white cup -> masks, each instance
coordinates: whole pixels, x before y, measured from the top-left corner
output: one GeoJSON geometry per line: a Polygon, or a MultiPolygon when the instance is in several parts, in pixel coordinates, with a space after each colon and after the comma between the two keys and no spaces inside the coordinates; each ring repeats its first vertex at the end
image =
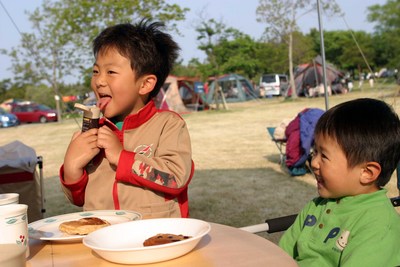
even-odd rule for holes
{"type": "Polygon", "coordinates": [[[17,193],[3,193],[5,194],[0,194],[0,206],[11,204],[18,204],[19,202],[19,194],[17,193]]]}
{"type": "Polygon", "coordinates": [[[25,248],[26,252],[26,257],[30,256],[29,255],[29,248],[28,227],[28,223],[27,212],[28,206],[24,204],[10,204],[6,205],[0,206],[0,244],[16,244],[25,248]]]}

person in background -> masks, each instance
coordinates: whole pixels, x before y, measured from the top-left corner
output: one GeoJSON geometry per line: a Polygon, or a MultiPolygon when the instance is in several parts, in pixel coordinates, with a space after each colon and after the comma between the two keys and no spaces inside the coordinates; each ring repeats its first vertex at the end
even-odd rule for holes
{"type": "Polygon", "coordinates": [[[397,115],[390,106],[380,100],[370,99],[356,99],[338,105],[325,112],[318,121],[315,130],[315,144],[311,164],[317,183],[319,196],[308,203],[298,215],[293,225],[285,232],[278,244],[296,260],[299,266],[315,267],[328,266],[357,266],[370,267],[382,266],[389,267],[400,266],[400,249],[398,245],[398,241],[400,234],[400,217],[387,196],[387,191],[383,188],[389,181],[400,159],[400,122],[397,115]]]}
{"type": "Polygon", "coordinates": [[[162,23],[143,20],[135,24],[120,24],[107,28],[94,39],[93,48],[95,58],[91,86],[97,98],[97,105],[103,113],[99,129],[91,129],[86,132],[75,132],[65,154],[64,162],[60,170],[60,178],[63,190],[70,201],[77,206],[83,206],[83,210],[132,210],[141,213],[144,218],[175,217],[189,217],[189,210],[187,192],[189,183],[194,171],[189,133],[185,121],[176,113],[169,111],[161,111],[156,108],[153,99],[158,93],[171,70],[174,62],[178,56],[179,46],[169,35],[161,31],[162,23]]]}

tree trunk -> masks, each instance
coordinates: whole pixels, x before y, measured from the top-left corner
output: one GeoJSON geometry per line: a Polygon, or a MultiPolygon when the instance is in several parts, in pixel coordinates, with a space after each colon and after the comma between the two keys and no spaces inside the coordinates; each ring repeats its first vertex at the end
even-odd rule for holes
{"type": "Polygon", "coordinates": [[[298,98],[297,97],[297,92],[295,84],[293,68],[293,59],[292,55],[293,43],[293,36],[291,31],[289,34],[289,43],[288,50],[289,66],[289,70],[290,88],[292,89],[291,96],[294,99],[298,98]]]}
{"type": "Polygon", "coordinates": [[[291,8],[291,19],[289,35],[288,55],[289,61],[289,71],[290,87],[292,88],[291,95],[292,99],[296,99],[297,97],[297,93],[294,76],[293,69],[293,35],[294,25],[296,25],[295,8],[295,1],[292,1],[291,8]]]}

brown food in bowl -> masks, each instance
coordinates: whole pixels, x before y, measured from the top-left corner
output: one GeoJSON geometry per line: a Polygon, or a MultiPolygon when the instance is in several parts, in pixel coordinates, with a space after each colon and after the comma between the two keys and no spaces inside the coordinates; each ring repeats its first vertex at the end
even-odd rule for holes
{"type": "Polygon", "coordinates": [[[185,240],[191,238],[191,236],[178,235],[172,234],[158,234],[156,235],[151,237],[145,240],[143,244],[145,246],[150,246],[166,244],[180,241],[185,240]]]}

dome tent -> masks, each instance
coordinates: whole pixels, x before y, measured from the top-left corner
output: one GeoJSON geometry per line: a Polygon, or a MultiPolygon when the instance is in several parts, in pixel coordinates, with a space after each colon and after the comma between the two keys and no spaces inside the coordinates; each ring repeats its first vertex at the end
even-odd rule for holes
{"type": "Polygon", "coordinates": [[[196,111],[206,109],[208,108],[206,104],[203,100],[201,95],[202,93],[197,90],[199,83],[202,87],[203,83],[196,77],[192,77],[180,76],[169,75],[166,80],[163,86],[158,94],[154,99],[157,108],[161,109],[170,110],[174,111],[181,114],[190,112],[195,110],[196,111]]]}
{"type": "MultiPolygon", "coordinates": [[[[255,91],[252,85],[249,80],[242,76],[237,74],[227,74],[218,78],[211,82],[206,98],[206,102],[210,104],[214,101],[215,93],[216,83],[217,81],[224,95],[226,102],[241,102],[257,98],[255,91]]],[[[221,100],[221,94],[218,95],[218,100],[221,100]]]]}
{"type": "MultiPolygon", "coordinates": [[[[316,87],[323,83],[323,69],[322,60],[321,56],[318,56],[311,61],[311,62],[303,64],[298,65],[295,70],[294,75],[295,84],[296,90],[295,90],[298,96],[304,95],[304,90],[308,85],[312,87],[316,87]]],[[[326,69],[326,73],[327,77],[326,78],[328,87],[331,87],[335,81],[344,77],[344,74],[333,65],[331,64],[327,64],[326,69]]],[[[290,85],[288,91],[288,96],[292,96],[293,90],[290,85]]]]}

